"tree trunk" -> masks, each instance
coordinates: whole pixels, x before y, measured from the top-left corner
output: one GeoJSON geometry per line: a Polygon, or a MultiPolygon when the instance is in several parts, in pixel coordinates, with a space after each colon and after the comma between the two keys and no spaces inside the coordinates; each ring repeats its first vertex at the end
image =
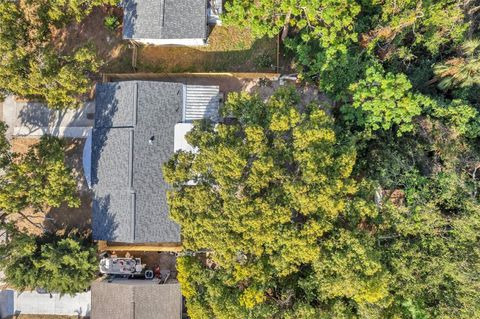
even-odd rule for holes
{"type": "Polygon", "coordinates": [[[283,29],[281,36],[281,41],[283,42],[286,38],[288,35],[290,19],[291,19],[291,11],[289,11],[286,17],[285,23],[283,29]]]}

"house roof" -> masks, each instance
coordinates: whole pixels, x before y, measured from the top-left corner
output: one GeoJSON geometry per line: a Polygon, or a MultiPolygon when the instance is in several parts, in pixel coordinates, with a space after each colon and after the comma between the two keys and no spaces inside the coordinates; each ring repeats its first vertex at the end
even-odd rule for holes
{"type": "Polygon", "coordinates": [[[99,84],[96,89],[96,102],[95,121],[92,140],[92,185],[94,192],[92,223],[94,239],[130,243],[180,243],[180,227],[169,216],[166,195],[168,185],[163,178],[162,166],[174,153],[174,125],[182,120],[184,86],[183,84],[141,81],[122,82],[99,84]]]}
{"type": "Polygon", "coordinates": [[[103,281],[97,281],[93,283],[91,288],[92,298],[91,318],[126,319],[156,319],[161,317],[163,319],[180,319],[182,311],[182,298],[179,284],[155,284],[150,281],[142,280],[115,280],[110,283],[103,281]]]}
{"type": "Polygon", "coordinates": [[[123,39],[206,39],[207,35],[207,5],[206,0],[124,0],[123,39]]]}

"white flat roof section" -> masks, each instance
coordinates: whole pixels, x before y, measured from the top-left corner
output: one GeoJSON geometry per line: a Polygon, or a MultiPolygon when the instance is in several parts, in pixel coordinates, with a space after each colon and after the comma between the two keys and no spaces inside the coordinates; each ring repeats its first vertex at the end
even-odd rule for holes
{"type": "Polygon", "coordinates": [[[187,133],[191,131],[193,128],[193,124],[191,123],[179,123],[175,125],[174,132],[174,151],[176,152],[180,150],[195,153],[196,151],[187,141],[185,137],[187,133]]]}
{"type": "Polygon", "coordinates": [[[221,96],[219,90],[219,86],[193,85],[186,85],[186,90],[183,117],[183,122],[191,122],[196,120],[209,119],[215,122],[218,122],[218,115],[221,96]]]}

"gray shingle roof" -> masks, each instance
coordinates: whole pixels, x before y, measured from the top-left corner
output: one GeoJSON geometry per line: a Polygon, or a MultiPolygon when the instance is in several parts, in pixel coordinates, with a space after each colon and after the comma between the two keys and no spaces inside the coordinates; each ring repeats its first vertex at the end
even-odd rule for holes
{"type": "Polygon", "coordinates": [[[91,289],[92,297],[92,302],[91,317],[94,319],[98,318],[121,319],[180,319],[182,311],[182,298],[179,284],[154,284],[150,281],[136,280],[115,280],[110,283],[103,281],[94,282],[91,289]]]}
{"type": "Polygon", "coordinates": [[[180,227],[170,219],[166,199],[166,193],[168,186],[163,179],[162,165],[172,156],[174,149],[174,125],[182,120],[183,92],[183,84],[139,81],[97,84],[95,122],[92,141],[92,183],[94,195],[92,221],[94,239],[132,243],[154,242],[159,243],[180,243],[180,227]]]}
{"type": "Polygon", "coordinates": [[[124,0],[123,39],[206,39],[207,35],[207,5],[206,0],[124,0]]]}

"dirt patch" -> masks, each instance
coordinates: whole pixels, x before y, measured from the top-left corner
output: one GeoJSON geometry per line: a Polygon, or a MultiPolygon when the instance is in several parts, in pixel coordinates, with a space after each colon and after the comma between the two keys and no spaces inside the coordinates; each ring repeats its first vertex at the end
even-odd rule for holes
{"type": "Polygon", "coordinates": [[[21,154],[25,154],[31,147],[39,142],[39,138],[14,138],[9,142],[11,143],[12,151],[15,153],[21,154]]]}
{"type": "Polygon", "coordinates": [[[208,39],[209,45],[201,47],[177,47],[141,46],[138,51],[137,68],[139,72],[173,73],[184,72],[269,72],[275,71],[276,57],[276,39],[268,38],[254,39],[248,29],[242,29],[235,27],[229,27],[217,26],[212,31],[208,39]]]}
{"type": "Polygon", "coordinates": [[[45,228],[52,232],[68,232],[74,230],[78,231],[82,234],[88,236],[91,231],[92,196],[85,179],[83,168],[83,151],[85,143],[85,139],[79,138],[65,138],[66,144],[65,159],[66,163],[72,170],[74,176],[77,181],[77,185],[81,202],[80,207],[76,208],[71,208],[64,204],[60,207],[56,208],[51,208],[46,211],[46,219],[44,223],[45,228]]]}
{"type": "Polygon", "coordinates": [[[8,220],[16,225],[17,229],[21,230],[23,232],[36,236],[41,236],[44,232],[45,213],[43,212],[36,211],[30,208],[28,208],[22,212],[9,215],[8,220]]]}
{"type": "Polygon", "coordinates": [[[91,196],[84,195],[80,196],[81,202],[80,207],[74,208],[69,207],[64,204],[61,207],[48,209],[45,216],[44,225],[45,229],[51,232],[55,232],[59,235],[73,231],[78,233],[85,237],[89,236],[91,232],[91,223],[92,201],[91,196]]]}
{"type": "Polygon", "coordinates": [[[104,24],[106,16],[115,16],[121,22],[123,15],[123,9],[118,7],[103,6],[101,7],[95,7],[89,15],[79,23],[72,23],[66,27],[61,29],[52,30],[52,42],[58,50],[64,54],[70,54],[79,48],[86,45],[93,45],[97,54],[105,63],[102,68],[103,71],[108,70],[108,72],[127,72],[132,71],[131,62],[131,51],[128,47],[128,42],[122,40],[122,29],[121,25],[114,31],[107,29],[104,24]]]}
{"type": "Polygon", "coordinates": [[[72,169],[74,177],[77,181],[78,188],[81,194],[85,195],[90,193],[84,174],[83,167],[83,152],[86,139],[82,138],[65,138],[66,144],[65,160],[67,165],[72,169]]]}
{"type": "MultiPolygon", "coordinates": [[[[212,30],[208,38],[209,46],[195,47],[139,46],[137,57],[137,72],[169,73],[190,72],[243,72],[276,71],[277,38],[267,38],[255,39],[249,30],[236,27],[215,26],[212,30]]],[[[87,45],[93,45],[98,55],[104,62],[101,72],[107,73],[123,73],[134,72],[132,65],[133,46],[128,42],[122,39],[122,27],[123,9],[118,7],[102,6],[93,9],[91,14],[79,23],[74,22],[64,28],[52,30],[52,43],[62,54],[71,54],[81,47],[87,45]],[[121,24],[113,31],[108,29],[105,25],[105,17],[115,16],[121,24]]]]}

